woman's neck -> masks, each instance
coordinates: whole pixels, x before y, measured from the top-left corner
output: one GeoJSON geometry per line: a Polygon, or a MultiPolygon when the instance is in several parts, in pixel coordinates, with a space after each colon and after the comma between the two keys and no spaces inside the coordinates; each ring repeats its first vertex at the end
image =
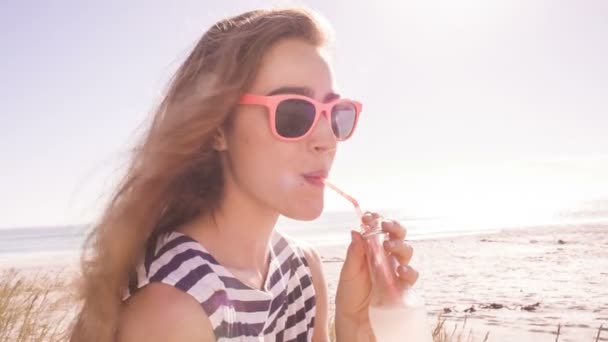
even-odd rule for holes
{"type": "Polygon", "coordinates": [[[269,208],[242,191],[233,183],[227,182],[223,197],[217,210],[196,220],[181,230],[201,242],[210,253],[223,265],[232,269],[243,270],[256,270],[265,276],[268,266],[267,260],[270,240],[279,215],[276,211],[269,208]]]}

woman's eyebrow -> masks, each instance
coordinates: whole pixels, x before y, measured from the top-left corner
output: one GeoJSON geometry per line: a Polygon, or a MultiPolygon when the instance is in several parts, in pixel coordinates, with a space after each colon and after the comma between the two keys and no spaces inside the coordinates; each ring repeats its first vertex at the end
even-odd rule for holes
{"type": "MultiPolygon", "coordinates": [[[[282,94],[296,94],[306,96],[314,99],[314,91],[307,87],[299,87],[285,86],[287,87],[282,87],[274,90],[267,94],[267,96],[277,95],[282,94]]],[[[325,102],[329,102],[341,97],[338,93],[331,92],[326,94],[323,100],[325,102]]]]}

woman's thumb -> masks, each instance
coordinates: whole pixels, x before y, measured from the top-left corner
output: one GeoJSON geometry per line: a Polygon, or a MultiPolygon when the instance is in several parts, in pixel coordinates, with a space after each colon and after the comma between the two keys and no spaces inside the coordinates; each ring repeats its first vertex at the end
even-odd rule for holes
{"type": "Polygon", "coordinates": [[[351,231],[351,242],[348,249],[345,261],[342,268],[341,275],[341,280],[347,281],[350,280],[358,275],[360,275],[366,266],[365,242],[362,237],[360,233],[355,231],[351,231]]]}

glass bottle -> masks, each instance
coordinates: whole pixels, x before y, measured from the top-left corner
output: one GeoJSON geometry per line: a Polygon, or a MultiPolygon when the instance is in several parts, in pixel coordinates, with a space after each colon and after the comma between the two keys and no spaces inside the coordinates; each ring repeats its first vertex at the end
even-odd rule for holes
{"type": "Polygon", "coordinates": [[[372,290],[369,309],[369,316],[371,325],[378,342],[433,342],[432,336],[423,299],[417,295],[413,288],[405,284],[397,277],[396,270],[398,264],[397,260],[387,252],[383,245],[385,241],[389,239],[389,233],[383,231],[380,227],[380,220],[376,220],[373,227],[364,227],[366,232],[362,234],[368,248],[367,257],[372,283],[372,290]]]}

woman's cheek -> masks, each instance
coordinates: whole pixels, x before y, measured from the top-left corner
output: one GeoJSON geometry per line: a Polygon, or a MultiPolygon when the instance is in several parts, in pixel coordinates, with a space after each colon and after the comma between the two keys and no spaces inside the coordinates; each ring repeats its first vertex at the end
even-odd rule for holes
{"type": "Polygon", "coordinates": [[[281,191],[291,191],[297,188],[297,181],[293,175],[284,174],[280,176],[279,175],[279,180],[278,184],[281,191]]]}

